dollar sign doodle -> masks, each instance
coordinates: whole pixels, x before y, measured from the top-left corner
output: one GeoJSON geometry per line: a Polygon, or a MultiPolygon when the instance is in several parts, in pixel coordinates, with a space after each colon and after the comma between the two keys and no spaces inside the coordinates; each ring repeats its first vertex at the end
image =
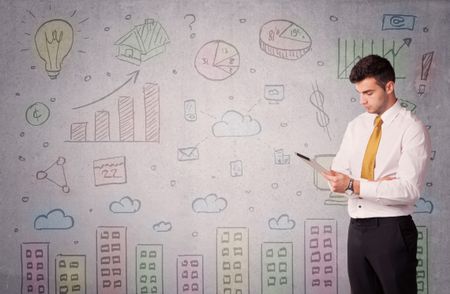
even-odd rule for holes
{"type": "Polygon", "coordinates": [[[325,114],[324,107],[324,103],[325,101],[323,93],[320,91],[316,81],[316,85],[313,84],[313,92],[310,96],[310,103],[318,110],[316,113],[316,120],[321,127],[325,129],[330,140],[332,140],[331,139],[328,128],[329,122],[330,121],[329,117],[326,112],[325,114]]]}

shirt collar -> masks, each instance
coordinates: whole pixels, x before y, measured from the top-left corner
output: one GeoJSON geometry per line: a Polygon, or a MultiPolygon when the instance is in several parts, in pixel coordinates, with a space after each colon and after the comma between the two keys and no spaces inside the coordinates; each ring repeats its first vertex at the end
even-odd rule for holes
{"type": "Polygon", "coordinates": [[[393,105],[388,109],[381,115],[381,118],[383,122],[383,125],[389,125],[394,119],[400,111],[402,108],[398,99],[397,99],[396,103],[393,105]]]}

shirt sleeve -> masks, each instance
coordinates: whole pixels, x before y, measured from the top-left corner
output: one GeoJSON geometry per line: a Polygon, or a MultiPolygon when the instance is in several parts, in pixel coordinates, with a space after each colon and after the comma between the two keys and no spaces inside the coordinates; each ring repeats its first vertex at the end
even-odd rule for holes
{"type": "Polygon", "coordinates": [[[350,155],[352,148],[353,144],[352,143],[351,129],[351,125],[350,123],[347,127],[342,140],[341,145],[336,155],[333,160],[332,165],[332,170],[340,172],[349,175],[351,175],[350,155]]]}
{"type": "Polygon", "coordinates": [[[385,205],[414,205],[416,201],[420,198],[420,192],[423,186],[425,179],[425,174],[429,159],[431,150],[431,146],[429,136],[425,126],[421,123],[416,123],[406,130],[403,136],[402,143],[402,147],[396,178],[392,180],[380,181],[360,181],[360,193],[365,199],[378,202],[385,205]]]}

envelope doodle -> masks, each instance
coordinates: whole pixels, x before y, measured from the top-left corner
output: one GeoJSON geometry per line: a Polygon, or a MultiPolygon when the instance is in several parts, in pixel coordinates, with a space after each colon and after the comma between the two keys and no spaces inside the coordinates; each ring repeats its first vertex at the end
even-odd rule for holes
{"type": "Polygon", "coordinates": [[[178,148],[177,157],[178,161],[187,161],[198,160],[199,158],[199,151],[197,147],[186,147],[184,148],[178,148]]]}

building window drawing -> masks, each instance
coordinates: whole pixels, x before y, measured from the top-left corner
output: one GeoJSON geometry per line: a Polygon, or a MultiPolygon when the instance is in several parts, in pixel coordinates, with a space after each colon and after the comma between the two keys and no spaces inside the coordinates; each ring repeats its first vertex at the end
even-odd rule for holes
{"type": "Polygon", "coordinates": [[[249,237],[248,228],[234,228],[220,227],[216,229],[217,275],[217,292],[222,294],[227,293],[250,293],[249,284],[249,237]]]}
{"type": "Polygon", "coordinates": [[[127,271],[127,262],[126,258],[127,250],[126,246],[127,242],[127,231],[126,227],[97,227],[97,294],[127,294],[127,271]],[[114,248],[117,250],[112,250],[114,248]]]}
{"type": "Polygon", "coordinates": [[[336,220],[330,219],[310,219],[305,221],[305,294],[315,294],[319,293],[324,294],[337,294],[337,225],[336,220]]]}
{"type": "Polygon", "coordinates": [[[70,294],[68,293],[86,294],[86,255],[63,255],[61,254],[56,257],[55,262],[55,293],[61,294],[65,293],[70,294]]]}
{"type": "Polygon", "coordinates": [[[136,247],[136,293],[142,294],[147,293],[161,294],[164,293],[163,288],[163,244],[138,244],[136,247]]]}
{"type": "Polygon", "coordinates": [[[289,242],[266,242],[261,244],[261,288],[263,294],[293,294],[293,243],[289,242]]]}
{"type": "Polygon", "coordinates": [[[203,267],[203,255],[180,255],[177,259],[177,294],[189,294],[193,293],[198,294],[204,294],[203,267]]]}
{"type": "Polygon", "coordinates": [[[49,243],[40,242],[21,243],[21,254],[22,276],[22,293],[34,293],[45,294],[49,293],[49,243]]]}

